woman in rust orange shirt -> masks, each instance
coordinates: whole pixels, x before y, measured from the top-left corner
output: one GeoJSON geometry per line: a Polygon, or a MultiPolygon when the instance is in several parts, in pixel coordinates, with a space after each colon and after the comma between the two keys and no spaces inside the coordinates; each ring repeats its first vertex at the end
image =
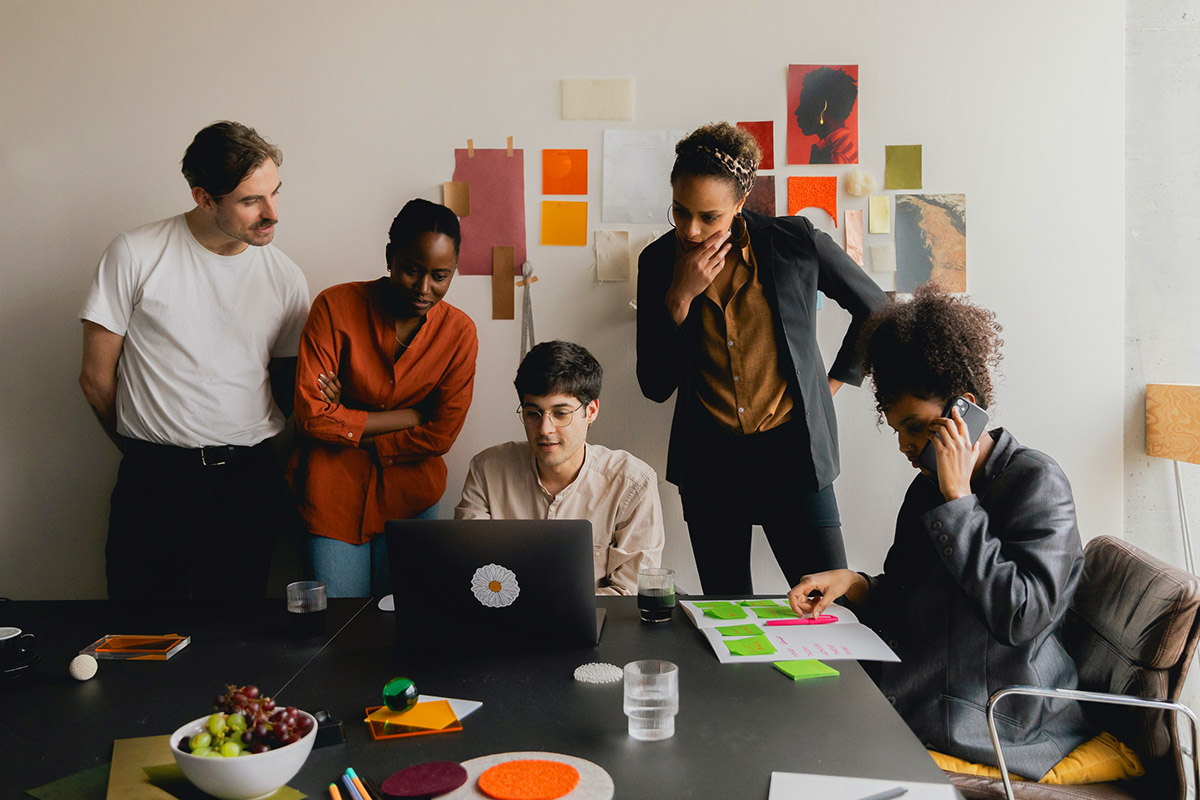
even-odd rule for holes
{"type": "Polygon", "coordinates": [[[299,345],[295,412],[298,433],[288,472],[308,535],[305,546],[306,568],[315,579],[327,582],[329,596],[383,595],[390,591],[384,524],[389,519],[434,518],[447,481],[443,456],[461,431],[472,396],[477,350],[476,326],[464,312],[442,301],[455,273],[461,236],[458,218],[446,207],[419,199],[408,202],[392,222],[386,253],[388,276],[372,281],[340,284],[325,290],[315,299],[299,345]]]}

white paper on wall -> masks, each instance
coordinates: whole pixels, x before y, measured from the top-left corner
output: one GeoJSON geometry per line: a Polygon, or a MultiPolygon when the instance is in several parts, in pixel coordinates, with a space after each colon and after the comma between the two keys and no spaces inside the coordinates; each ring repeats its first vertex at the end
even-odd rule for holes
{"type": "Polygon", "coordinates": [[[674,150],[676,142],[686,135],[686,131],[674,130],[641,131],[637,130],[604,130],[603,158],[602,221],[608,223],[665,223],[672,198],[669,178],[675,155],[674,150]]]}

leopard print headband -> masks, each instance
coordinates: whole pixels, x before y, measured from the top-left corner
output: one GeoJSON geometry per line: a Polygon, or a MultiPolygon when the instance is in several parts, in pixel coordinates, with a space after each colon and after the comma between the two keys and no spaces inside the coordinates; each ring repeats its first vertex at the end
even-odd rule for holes
{"type": "Polygon", "coordinates": [[[721,150],[698,144],[697,151],[709,154],[722,164],[733,176],[743,196],[748,195],[753,187],[756,175],[756,165],[749,165],[744,161],[736,158],[721,150]]]}

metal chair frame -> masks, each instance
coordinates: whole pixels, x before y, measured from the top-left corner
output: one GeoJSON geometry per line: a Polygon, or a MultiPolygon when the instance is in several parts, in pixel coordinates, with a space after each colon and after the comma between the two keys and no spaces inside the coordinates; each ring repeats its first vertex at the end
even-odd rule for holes
{"type": "Polygon", "coordinates": [[[1177,702],[1098,692],[1061,689],[1050,689],[1028,686],[1014,686],[996,691],[989,699],[987,706],[988,727],[1005,791],[1008,800],[1015,799],[994,718],[994,710],[999,701],[1010,695],[1034,696],[1046,698],[1074,700],[1084,702],[1095,702],[1181,712],[1189,719],[1191,725],[1193,773],[1194,786],[1200,786],[1200,747],[1196,747],[1198,722],[1196,715],[1184,704],[1177,702]]]}

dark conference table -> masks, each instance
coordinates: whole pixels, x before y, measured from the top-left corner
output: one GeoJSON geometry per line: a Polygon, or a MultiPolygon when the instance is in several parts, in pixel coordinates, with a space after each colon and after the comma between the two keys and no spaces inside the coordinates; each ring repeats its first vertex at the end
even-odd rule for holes
{"type": "Polygon", "coordinates": [[[542,750],[579,756],[603,766],[614,779],[618,798],[767,798],[772,770],[945,783],[942,772],[855,661],[835,661],[840,677],[793,682],[766,664],[722,665],[679,607],[668,624],[642,624],[633,598],[597,598],[609,614],[597,648],[525,652],[411,653],[397,640],[393,617],[360,600],[331,600],[325,637],[298,639],[290,632],[283,601],[127,608],[103,601],[12,602],[0,605],[0,625],[14,625],[35,634],[42,660],[17,680],[0,683],[0,796],[23,796],[24,791],[111,760],[113,739],[167,734],[189,720],[211,712],[211,699],[229,683],[255,683],[265,692],[282,702],[311,711],[322,708],[345,722],[346,744],[315,749],[291,785],[313,797],[328,797],[326,787],[349,766],[379,781],[405,766],[432,760],[461,761],[493,753],[542,750]],[[594,661],[622,664],[644,658],[664,658],[680,666],[680,705],[674,739],[641,743],[628,737],[620,684],[590,685],[573,681],[575,666],[594,661]],[[409,676],[424,693],[484,702],[458,732],[374,741],[362,720],[364,707],[379,705],[382,685],[397,675],[409,676]],[[87,683],[74,681],[66,672],[72,656],[105,633],[188,633],[192,643],[167,662],[100,662],[99,674],[87,683]],[[322,644],[349,620],[344,630],[322,651],[322,644]]]}

